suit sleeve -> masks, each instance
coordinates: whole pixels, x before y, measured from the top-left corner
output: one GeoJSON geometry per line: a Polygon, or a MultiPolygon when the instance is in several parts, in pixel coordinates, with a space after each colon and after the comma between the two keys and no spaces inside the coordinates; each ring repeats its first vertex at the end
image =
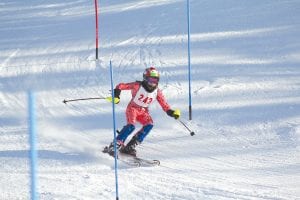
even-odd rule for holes
{"type": "Polygon", "coordinates": [[[167,102],[161,90],[159,89],[158,88],[157,95],[157,100],[164,111],[167,112],[169,109],[170,111],[170,106],[167,102]]]}
{"type": "Polygon", "coordinates": [[[115,89],[124,90],[131,90],[135,88],[137,83],[136,82],[132,82],[130,83],[121,83],[116,86],[115,89]]]}
{"type": "Polygon", "coordinates": [[[140,86],[140,83],[138,82],[133,82],[129,83],[121,83],[116,86],[114,90],[115,94],[119,95],[116,97],[120,98],[121,90],[131,90],[132,96],[136,96],[135,95],[138,90],[140,86]]]}

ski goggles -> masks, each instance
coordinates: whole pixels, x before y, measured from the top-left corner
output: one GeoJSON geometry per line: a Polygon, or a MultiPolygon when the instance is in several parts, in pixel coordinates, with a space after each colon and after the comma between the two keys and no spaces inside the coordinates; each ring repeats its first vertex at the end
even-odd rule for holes
{"type": "Polygon", "coordinates": [[[158,78],[149,77],[148,79],[147,77],[147,82],[151,84],[158,84],[159,80],[158,78]]]}

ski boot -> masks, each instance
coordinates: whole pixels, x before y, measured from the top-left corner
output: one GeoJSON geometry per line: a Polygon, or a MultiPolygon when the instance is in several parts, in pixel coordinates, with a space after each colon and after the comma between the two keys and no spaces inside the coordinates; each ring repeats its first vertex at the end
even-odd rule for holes
{"type": "MultiPolygon", "coordinates": [[[[109,155],[114,156],[115,154],[114,142],[111,142],[110,145],[105,147],[103,151],[104,153],[108,153],[109,155]]],[[[124,148],[124,143],[121,141],[117,141],[116,146],[117,144],[116,149],[119,150],[121,149],[124,148]]]]}
{"type": "Polygon", "coordinates": [[[135,149],[138,144],[138,141],[136,136],[134,136],[125,147],[121,148],[120,151],[121,153],[130,155],[136,157],[136,149],[135,149]]]}

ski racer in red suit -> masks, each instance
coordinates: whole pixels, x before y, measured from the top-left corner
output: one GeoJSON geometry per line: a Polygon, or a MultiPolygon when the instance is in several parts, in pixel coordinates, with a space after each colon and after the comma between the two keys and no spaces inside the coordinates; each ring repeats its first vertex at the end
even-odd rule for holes
{"type": "MultiPolygon", "coordinates": [[[[128,83],[121,83],[116,86],[114,90],[114,97],[115,95],[114,103],[119,103],[121,91],[124,90],[130,90],[132,97],[127,107],[126,112],[127,125],[124,126],[120,132],[117,137],[117,148],[120,152],[136,156],[136,151],[135,149],[138,144],[142,143],[145,138],[149,133],[153,127],[153,122],[152,118],[149,113],[149,107],[156,99],[162,108],[168,115],[177,119],[180,117],[180,112],[178,109],[172,110],[166,100],[162,92],[158,87],[159,79],[159,72],[153,67],[149,67],[151,68],[146,68],[143,74],[143,81],[139,81],[128,83]],[[135,130],[135,124],[138,122],[143,126],[130,140],[126,146],[125,141],[130,134],[135,130]]],[[[114,141],[108,146],[108,153],[112,155],[114,152],[114,141]]]]}

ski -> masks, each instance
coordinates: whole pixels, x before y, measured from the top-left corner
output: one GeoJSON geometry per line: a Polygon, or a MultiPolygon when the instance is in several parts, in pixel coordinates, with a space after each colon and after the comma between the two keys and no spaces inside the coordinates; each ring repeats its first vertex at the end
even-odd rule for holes
{"type": "Polygon", "coordinates": [[[158,166],[160,165],[160,161],[159,160],[151,159],[147,159],[136,156],[131,155],[127,154],[126,154],[119,152],[118,155],[119,158],[117,159],[122,160],[129,161],[129,162],[137,164],[139,167],[143,167],[158,166]]]}
{"type": "MultiPolygon", "coordinates": [[[[131,155],[118,152],[118,157],[117,159],[123,163],[133,167],[146,167],[159,166],[161,161],[153,159],[147,159],[131,155]]],[[[102,152],[109,155],[109,156],[114,157],[114,154],[109,153],[108,148],[109,147],[105,147],[102,152]]]]}

